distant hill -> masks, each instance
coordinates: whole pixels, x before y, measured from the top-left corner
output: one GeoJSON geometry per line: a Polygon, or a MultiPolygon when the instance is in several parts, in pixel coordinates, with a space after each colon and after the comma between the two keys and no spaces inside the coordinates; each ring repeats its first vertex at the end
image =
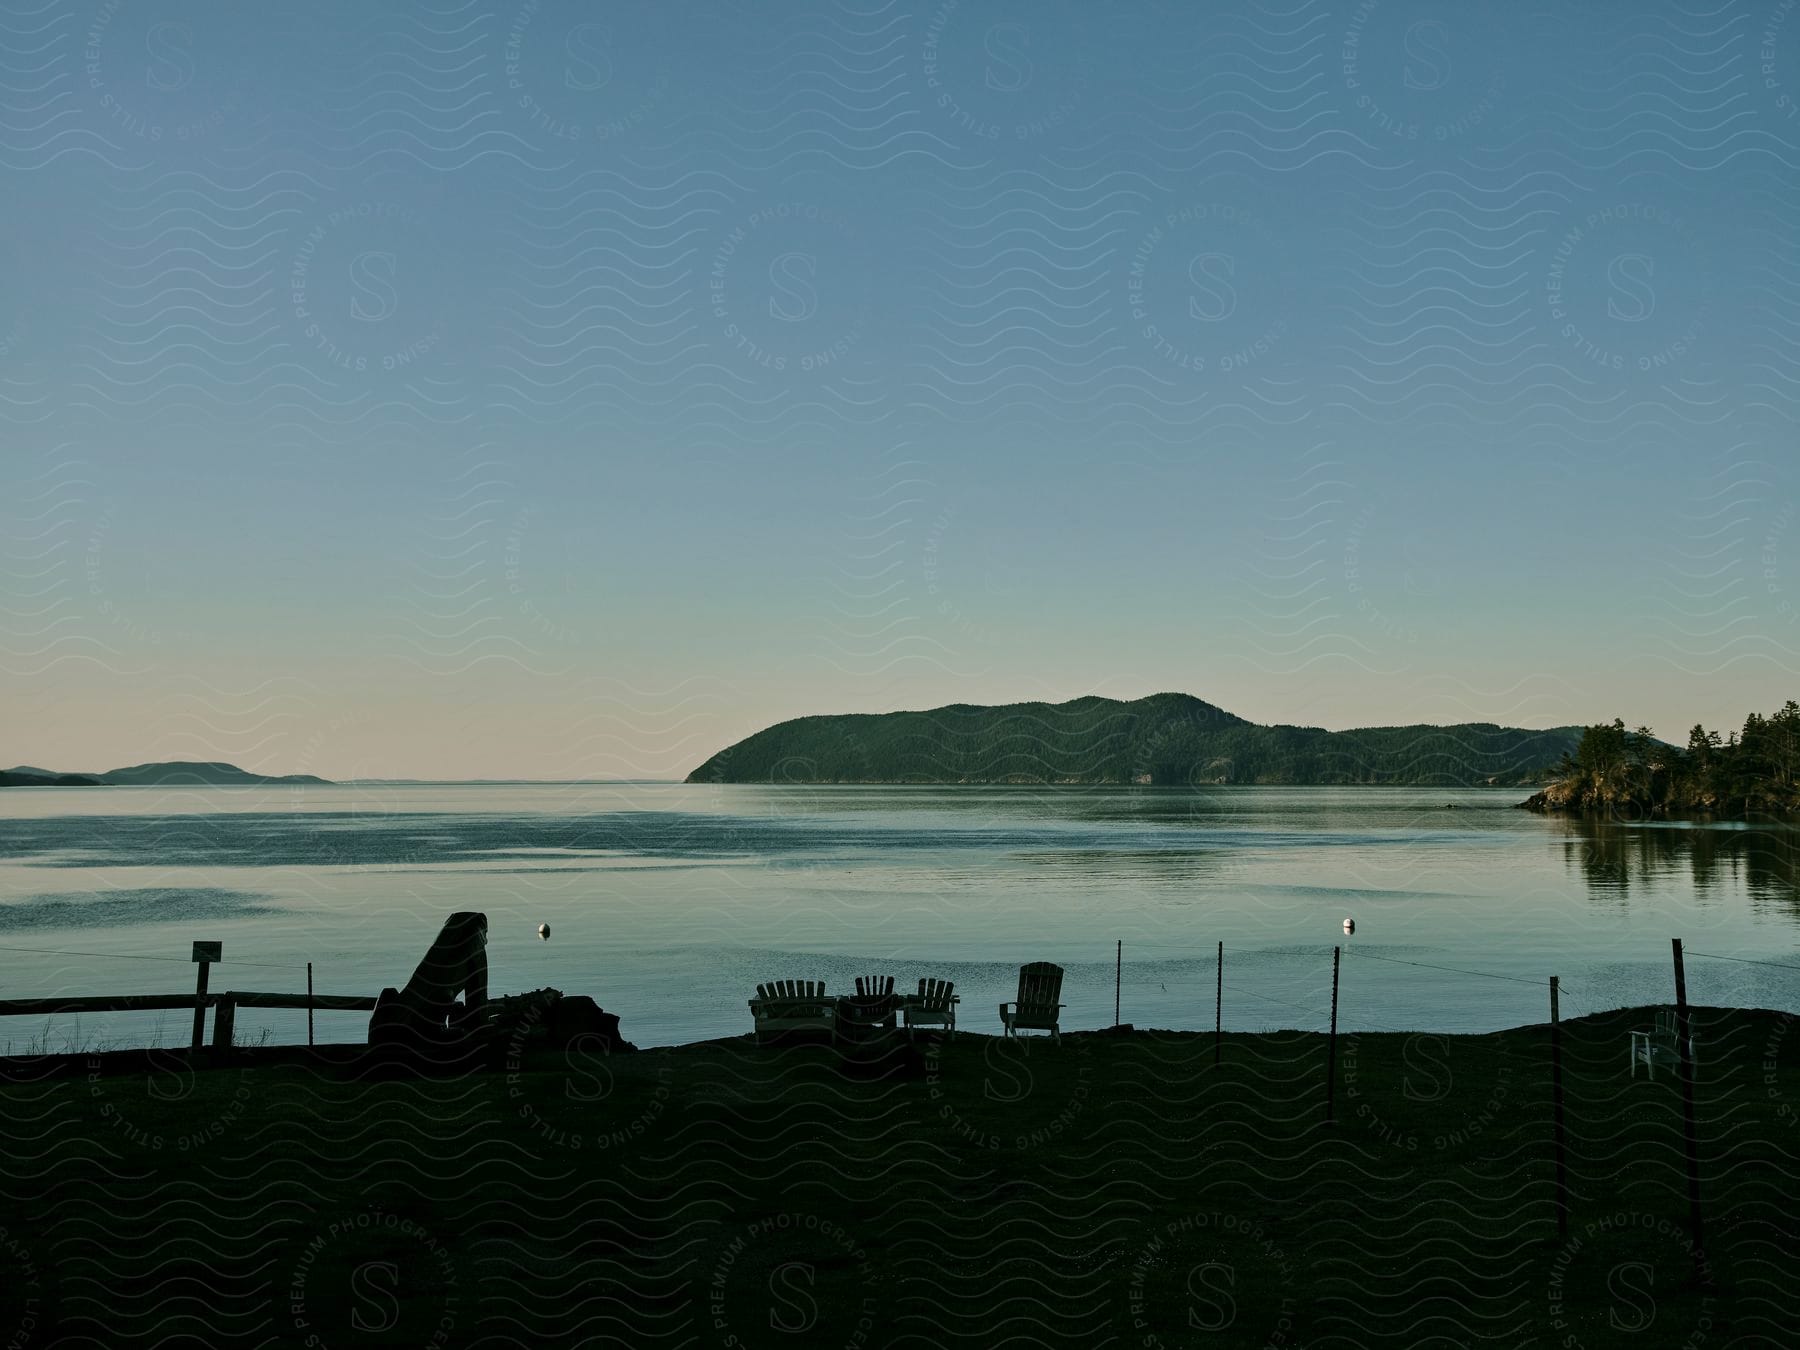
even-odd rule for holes
{"type": "Polygon", "coordinates": [[[1163,693],[1128,702],[1091,696],[1060,704],[1026,703],[991,707],[959,704],[927,711],[805,717],[778,724],[722,750],[687,776],[690,783],[850,783],[1315,784],[1521,785],[1543,782],[1581,738],[1581,727],[1527,730],[1482,723],[1369,728],[1333,732],[1314,727],[1256,725],[1190,695],[1163,693]]]}
{"type": "Polygon", "coordinates": [[[274,776],[254,774],[227,763],[219,762],[170,761],[141,764],[99,773],[65,774],[24,765],[0,773],[0,786],[74,786],[99,785],[188,786],[237,786],[287,784],[327,784],[329,780],[305,774],[274,776]]]}

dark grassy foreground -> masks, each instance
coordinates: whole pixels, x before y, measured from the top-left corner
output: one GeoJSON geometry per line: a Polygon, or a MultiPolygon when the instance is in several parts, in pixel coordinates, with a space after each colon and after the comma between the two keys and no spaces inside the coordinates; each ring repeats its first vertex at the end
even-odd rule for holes
{"type": "Polygon", "coordinates": [[[638,1347],[1109,1346],[1792,1346],[1800,1335],[1800,1031],[1788,1015],[1702,1010],[1698,1104],[1707,1232],[1700,1262],[1687,1238],[1678,1083],[1627,1078],[1626,1028],[1650,1022],[1645,1010],[1565,1024],[1573,1218],[1565,1241],[1553,1222],[1547,1027],[1476,1037],[1365,1035],[1340,1040],[1339,1124],[1323,1125],[1324,1038],[1302,1033],[1228,1037],[1217,1069],[1210,1036],[1147,1032],[1014,1044],[965,1033],[950,1045],[861,1062],[819,1046],[755,1049],[744,1039],[614,1057],[546,1056],[480,1076],[394,1082],[350,1054],[191,1071],[179,1059],[7,1062],[0,1345],[574,1345],[638,1347]]]}

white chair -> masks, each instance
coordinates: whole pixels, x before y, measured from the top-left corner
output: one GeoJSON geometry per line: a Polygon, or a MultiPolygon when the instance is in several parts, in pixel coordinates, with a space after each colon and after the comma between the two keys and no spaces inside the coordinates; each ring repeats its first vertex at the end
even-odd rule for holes
{"type": "MultiPolygon", "coordinates": [[[[1641,1063],[1646,1067],[1649,1079],[1654,1080],[1654,1070],[1657,1063],[1678,1067],[1680,1060],[1676,1012],[1672,1009],[1657,1010],[1653,1029],[1634,1029],[1629,1033],[1631,1074],[1634,1078],[1637,1066],[1641,1063]]],[[[1692,1016],[1690,1012],[1690,1027],[1688,1041],[1688,1058],[1691,1063],[1698,1063],[1695,1051],[1696,1038],[1692,1028],[1692,1016]]]]}
{"type": "Polygon", "coordinates": [[[1061,1010],[1065,1005],[1058,1001],[1064,974],[1062,967],[1046,962],[1034,962],[1021,967],[1017,1000],[999,1005],[999,1015],[1006,1037],[1015,1037],[1020,1030],[1027,1029],[1046,1031],[1060,1044],[1059,1022],[1061,1010]]]}
{"type": "Polygon", "coordinates": [[[822,981],[780,980],[757,985],[757,996],[748,1002],[754,1021],[754,1039],[760,1045],[768,1034],[789,1031],[834,1031],[836,999],[826,995],[822,981]]]}
{"type": "Polygon", "coordinates": [[[956,1006],[961,999],[954,994],[954,982],[934,978],[920,978],[917,994],[906,998],[902,1010],[904,1022],[910,1035],[914,1028],[933,1026],[945,1028],[946,1039],[953,1039],[956,1021],[956,1006]]]}
{"type": "Polygon", "coordinates": [[[855,979],[855,994],[840,996],[835,1005],[834,1039],[871,1040],[895,1029],[901,999],[894,994],[894,976],[863,976],[855,979]]]}

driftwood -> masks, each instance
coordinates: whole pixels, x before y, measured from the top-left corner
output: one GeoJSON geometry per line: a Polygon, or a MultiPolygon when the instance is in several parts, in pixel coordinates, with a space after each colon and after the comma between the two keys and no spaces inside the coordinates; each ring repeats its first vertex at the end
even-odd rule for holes
{"type": "Polygon", "coordinates": [[[516,1057],[529,1049],[613,1053],[636,1049],[619,1034],[619,1019],[585,996],[565,996],[553,987],[489,1000],[486,948],[487,921],[485,914],[471,912],[451,914],[404,988],[384,988],[371,1015],[369,1043],[405,1051],[404,1059],[443,1065],[455,1059],[468,1068],[497,1055],[516,1057]]]}
{"type": "Polygon", "coordinates": [[[457,1048],[486,1021],[488,974],[486,952],[487,919],[483,913],[463,912],[451,914],[403,989],[384,988],[370,1020],[369,1043],[409,1047],[422,1052],[457,1048]]]}

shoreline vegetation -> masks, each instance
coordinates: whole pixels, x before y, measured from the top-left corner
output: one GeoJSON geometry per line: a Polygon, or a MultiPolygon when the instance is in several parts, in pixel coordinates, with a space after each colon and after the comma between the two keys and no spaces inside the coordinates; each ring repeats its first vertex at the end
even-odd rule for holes
{"type": "Polygon", "coordinates": [[[1800,815],[1800,706],[1790,699],[1770,717],[1750,713],[1740,731],[1723,736],[1696,723],[1682,748],[1659,740],[1644,726],[1629,731],[1620,720],[1585,728],[1574,751],[1558,766],[1554,780],[1519,806],[1537,813],[1610,818],[1620,820],[1792,818],[1800,815]]]}
{"type": "Polygon", "coordinates": [[[1577,726],[1533,730],[1478,723],[1328,730],[1316,727],[1255,724],[1187,694],[1161,693],[1129,702],[1089,695],[1060,704],[952,705],[931,710],[801,717],[766,728],[714,755],[686,777],[689,784],[1009,784],[1161,786],[1250,785],[1522,786],[1542,784],[1576,747],[1582,732],[1577,726]]]}

